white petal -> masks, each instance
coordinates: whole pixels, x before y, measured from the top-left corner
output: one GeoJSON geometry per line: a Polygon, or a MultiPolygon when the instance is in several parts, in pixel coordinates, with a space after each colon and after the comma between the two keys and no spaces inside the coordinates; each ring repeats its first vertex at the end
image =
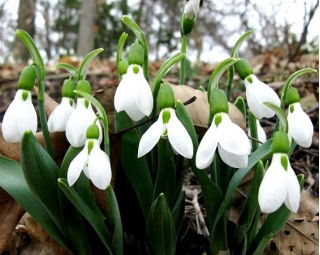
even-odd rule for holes
{"type": "Polygon", "coordinates": [[[209,166],[213,160],[215,152],[218,142],[219,135],[218,130],[215,125],[213,122],[203,137],[199,145],[196,155],[196,164],[197,168],[202,169],[203,169],[209,166]]]}
{"type": "Polygon", "coordinates": [[[266,213],[270,213],[274,212],[279,209],[285,200],[287,193],[287,174],[285,170],[281,164],[281,154],[276,153],[273,156],[271,164],[264,177],[260,186],[259,190],[258,199],[260,207],[262,212],[266,213]]]}
{"type": "Polygon", "coordinates": [[[296,213],[298,211],[300,202],[300,186],[296,175],[290,165],[291,164],[288,164],[287,177],[287,195],[285,201],[287,208],[296,213]]]}
{"type": "Polygon", "coordinates": [[[114,99],[114,103],[116,111],[119,112],[123,111],[124,110],[126,97],[127,96],[126,89],[130,84],[128,84],[129,81],[127,77],[128,77],[126,73],[125,75],[123,75],[122,79],[119,84],[115,93],[114,99]]]}
{"type": "Polygon", "coordinates": [[[54,110],[49,117],[48,122],[48,128],[50,132],[60,132],[65,131],[68,120],[71,114],[74,109],[74,103],[73,99],[65,97],[63,97],[61,102],[54,110]]]}
{"type": "Polygon", "coordinates": [[[80,175],[83,169],[87,162],[88,156],[88,149],[86,145],[83,150],[74,158],[70,164],[68,169],[67,178],[69,186],[71,186],[76,182],[80,175]]]}
{"type": "Polygon", "coordinates": [[[312,143],[313,129],[313,125],[309,117],[302,109],[300,103],[296,103],[289,107],[288,114],[288,121],[289,131],[288,129],[289,136],[291,136],[297,144],[301,146],[306,148],[310,147],[312,143]],[[291,107],[294,107],[294,111],[292,113],[290,110],[291,107]]]}
{"type": "Polygon", "coordinates": [[[269,118],[273,117],[275,114],[272,110],[262,104],[265,102],[269,102],[274,104],[278,106],[280,106],[280,100],[278,96],[274,90],[270,87],[264,83],[259,80],[255,75],[249,75],[252,79],[252,83],[251,83],[246,80],[245,79],[246,93],[246,98],[250,109],[257,118],[260,119],[264,117],[269,118]]]}
{"type": "Polygon", "coordinates": [[[248,161],[248,154],[242,155],[232,154],[225,150],[219,145],[218,148],[219,154],[222,160],[228,165],[234,168],[243,168],[247,167],[248,161]]]}
{"type": "Polygon", "coordinates": [[[140,111],[145,115],[148,116],[151,114],[153,107],[153,95],[150,87],[149,84],[145,78],[143,74],[143,71],[141,67],[138,67],[141,69],[138,74],[135,75],[137,76],[136,85],[137,85],[135,89],[136,89],[135,102],[140,111]]]}
{"type": "Polygon", "coordinates": [[[106,153],[100,149],[99,145],[95,145],[91,152],[89,156],[88,163],[88,167],[90,178],[94,185],[98,188],[102,190],[106,189],[110,183],[112,175],[109,157],[108,157],[106,153]]]}
{"type": "Polygon", "coordinates": [[[176,151],[181,155],[186,158],[191,159],[193,155],[193,144],[191,139],[187,131],[183,125],[179,120],[176,115],[175,111],[172,109],[170,109],[170,117],[167,128],[169,141],[172,146],[174,149],[176,151]]]}
{"type": "Polygon", "coordinates": [[[245,132],[237,125],[232,122],[227,114],[221,114],[222,116],[222,121],[218,127],[220,136],[219,140],[219,144],[220,144],[222,148],[230,153],[240,155],[249,155],[251,150],[251,145],[249,140],[245,132]]]}
{"type": "Polygon", "coordinates": [[[158,142],[160,138],[164,131],[164,125],[162,119],[162,112],[161,112],[157,121],[151,125],[149,129],[144,133],[140,140],[138,151],[138,158],[142,157],[143,156],[152,150],[153,148],[158,142]]]}
{"type": "MultiPolygon", "coordinates": [[[[260,123],[260,122],[257,118],[256,123],[257,129],[258,139],[260,142],[265,143],[267,139],[266,134],[260,123]]],[[[248,132],[249,136],[252,136],[251,131],[249,126],[248,132]]]]}
{"type": "Polygon", "coordinates": [[[187,17],[191,19],[196,16],[197,16],[198,13],[200,8],[200,0],[189,0],[185,5],[184,13],[186,16],[187,17]]]}
{"type": "Polygon", "coordinates": [[[6,111],[2,122],[2,130],[3,136],[6,141],[14,143],[18,142],[22,139],[21,138],[18,132],[16,118],[17,120],[16,115],[18,115],[18,112],[19,108],[17,100],[13,100],[6,111]]]}

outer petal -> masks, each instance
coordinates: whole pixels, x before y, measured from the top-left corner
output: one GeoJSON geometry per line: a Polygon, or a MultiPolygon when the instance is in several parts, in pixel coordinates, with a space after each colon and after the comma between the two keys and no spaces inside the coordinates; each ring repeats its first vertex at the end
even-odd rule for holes
{"type": "Polygon", "coordinates": [[[9,106],[5,113],[2,123],[2,132],[5,140],[9,142],[15,143],[20,141],[21,139],[20,134],[19,136],[18,129],[16,119],[16,115],[18,115],[19,109],[19,102],[15,99],[14,99],[9,106]]]}
{"type": "Polygon", "coordinates": [[[290,104],[287,120],[288,118],[289,132],[288,130],[289,135],[293,138],[296,143],[301,146],[307,148],[311,146],[313,133],[313,125],[309,117],[302,109],[300,103],[295,103],[291,105],[290,104]],[[294,109],[292,113],[290,109],[292,106],[294,109]]]}
{"type": "Polygon", "coordinates": [[[162,112],[161,112],[157,121],[151,125],[149,129],[145,132],[140,141],[138,151],[138,158],[139,158],[143,156],[152,150],[153,148],[158,142],[164,131],[164,125],[162,121],[162,112]]]}
{"type": "Polygon", "coordinates": [[[290,209],[293,212],[297,212],[299,208],[300,200],[300,186],[297,178],[296,175],[290,165],[291,164],[288,164],[287,177],[287,195],[285,200],[285,204],[289,210],[290,209]]]}
{"type": "Polygon", "coordinates": [[[200,0],[189,0],[185,5],[184,13],[186,16],[187,17],[191,19],[196,16],[197,16],[198,13],[200,8],[200,0]]]}
{"type": "Polygon", "coordinates": [[[126,93],[126,88],[131,84],[128,84],[129,80],[128,79],[128,75],[126,74],[124,75],[123,75],[122,79],[119,84],[115,93],[114,99],[114,103],[116,111],[119,112],[125,110],[125,103],[127,94],[126,93]]]}
{"type": "Polygon", "coordinates": [[[230,153],[222,148],[221,146],[218,146],[219,154],[222,160],[228,165],[234,168],[242,168],[247,167],[248,161],[248,154],[243,155],[239,155],[230,153]]]}
{"type": "Polygon", "coordinates": [[[249,140],[245,132],[237,125],[232,122],[227,114],[223,114],[222,117],[222,121],[218,127],[220,136],[219,141],[219,143],[224,150],[230,153],[240,155],[249,155],[251,150],[251,145],[249,140]]]}
{"type": "Polygon", "coordinates": [[[287,195],[287,175],[286,170],[282,167],[280,159],[281,154],[277,153],[273,155],[271,164],[264,177],[260,186],[259,190],[258,199],[260,207],[262,212],[267,213],[271,213],[276,211],[284,202],[287,195]]]}
{"type": "Polygon", "coordinates": [[[88,163],[88,167],[90,178],[94,185],[98,188],[102,190],[106,189],[110,183],[112,175],[109,157],[108,157],[106,153],[100,149],[99,145],[95,145],[91,152],[89,156],[88,163]]]}
{"type": "Polygon", "coordinates": [[[246,92],[246,96],[249,108],[253,112],[256,117],[260,119],[264,117],[269,118],[273,117],[275,114],[272,110],[262,104],[265,102],[269,102],[274,104],[278,106],[280,106],[280,100],[278,96],[274,90],[270,87],[264,83],[259,80],[255,75],[249,75],[252,79],[252,83],[250,83],[246,80],[245,79],[246,92]]]}
{"type": "Polygon", "coordinates": [[[87,152],[88,150],[86,145],[83,150],[76,156],[70,164],[68,169],[67,178],[69,186],[71,186],[76,182],[80,175],[87,162],[88,156],[87,152]]]}
{"type": "Polygon", "coordinates": [[[174,110],[170,108],[170,117],[167,128],[169,141],[172,146],[174,149],[176,151],[181,155],[186,158],[191,159],[193,155],[193,144],[191,139],[187,131],[183,125],[178,119],[174,110]]]}
{"type": "Polygon", "coordinates": [[[196,154],[196,164],[197,168],[202,169],[203,169],[209,166],[213,160],[216,149],[218,144],[219,133],[214,123],[213,122],[205,134],[200,143],[196,154]]]}
{"type": "Polygon", "coordinates": [[[61,102],[54,110],[49,117],[48,122],[48,128],[50,132],[60,132],[65,131],[68,120],[70,116],[74,109],[74,103],[73,99],[65,97],[63,97],[61,102]]]}
{"type": "Polygon", "coordinates": [[[148,116],[151,114],[153,107],[153,95],[150,87],[149,84],[145,78],[143,74],[143,71],[141,67],[139,67],[140,69],[139,73],[135,75],[137,76],[136,85],[135,102],[140,111],[145,115],[148,116]]]}

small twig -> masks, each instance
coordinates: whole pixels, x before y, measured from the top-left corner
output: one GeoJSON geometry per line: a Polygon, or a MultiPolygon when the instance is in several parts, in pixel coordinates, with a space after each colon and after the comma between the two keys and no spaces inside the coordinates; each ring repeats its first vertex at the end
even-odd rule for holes
{"type": "Polygon", "coordinates": [[[197,230],[198,234],[205,234],[203,235],[208,236],[210,235],[207,227],[205,221],[204,217],[202,213],[201,208],[198,201],[198,190],[196,189],[194,189],[192,193],[193,193],[193,196],[192,203],[194,207],[195,211],[195,215],[197,227],[197,230]],[[203,232],[205,233],[202,233],[203,232]]]}
{"type": "Polygon", "coordinates": [[[262,144],[264,143],[259,140],[253,137],[249,136],[247,137],[252,140],[261,144],[262,144]]]}

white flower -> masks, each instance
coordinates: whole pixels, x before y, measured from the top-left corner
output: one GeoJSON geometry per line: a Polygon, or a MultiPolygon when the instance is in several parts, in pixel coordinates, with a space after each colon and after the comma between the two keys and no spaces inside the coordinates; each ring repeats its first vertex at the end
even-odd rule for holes
{"type": "Polygon", "coordinates": [[[280,208],[283,203],[293,212],[297,212],[299,207],[300,199],[300,186],[297,178],[292,168],[288,159],[287,155],[282,153],[274,153],[271,164],[266,173],[263,179],[259,189],[258,199],[260,207],[262,212],[266,213],[270,213],[274,212],[280,208]]]}
{"type": "Polygon", "coordinates": [[[190,159],[193,155],[193,144],[191,139],[187,131],[183,125],[179,120],[176,115],[175,110],[171,108],[166,108],[160,112],[158,120],[152,124],[150,128],[145,132],[140,141],[138,151],[138,158],[143,156],[152,150],[152,149],[158,142],[162,136],[168,136],[169,141],[174,151],[178,153],[184,157],[190,159]]]}
{"type": "Polygon", "coordinates": [[[309,117],[302,109],[300,103],[297,102],[290,105],[288,111],[288,118],[287,116],[288,124],[288,128],[289,126],[288,133],[289,137],[292,137],[297,144],[301,146],[306,148],[310,147],[312,143],[313,129],[313,125],[309,117]]]}
{"type": "Polygon", "coordinates": [[[63,97],[61,102],[54,110],[49,117],[48,122],[48,128],[50,132],[61,132],[66,130],[66,126],[69,118],[74,109],[75,104],[73,98],[63,97]]]}
{"type": "Polygon", "coordinates": [[[192,19],[197,16],[198,13],[200,8],[200,0],[188,0],[185,5],[184,12],[185,16],[188,18],[192,19]]]}
{"type": "MultiPolygon", "coordinates": [[[[257,130],[258,140],[263,143],[265,143],[267,139],[266,134],[260,123],[261,122],[257,119],[256,118],[256,122],[257,130]]],[[[248,132],[249,136],[252,136],[251,131],[249,126],[248,132]]]]}
{"type": "Polygon", "coordinates": [[[247,166],[248,162],[248,156],[251,150],[251,145],[247,136],[245,132],[238,126],[231,121],[229,117],[226,113],[219,113],[215,115],[211,125],[202,139],[197,152],[196,157],[196,165],[199,169],[203,169],[209,166],[213,160],[215,152],[217,147],[221,158],[225,163],[232,167],[237,168],[242,168],[247,166]]]}
{"type": "Polygon", "coordinates": [[[110,161],[108,156],[105,152],[100,149],[99,141],[96,139],[88,139],[83,149],[73,160],[70,164],[68,169],[67,178],[69,186],[72,186],[80,176],[82,169],[86,175],[93,183],[96,187],[102,190],[106,189],[110,183],[112,175],[110,161]]]}
{"type": "Polygon", "coordinates": [[[117,89],[115,94],[114,101],[115,108],[117,112],[124,111],[128,114],[131,119],[135,121],[138,121],[145,117],[150,115],[152,111],[153,107],[153,95],[150,87],[147,81],[144,76],[143,71],[141,67],[137,65],[129,65],[127,72],[123,77],[117,89]]]}
{"type": "Polygon", "coordinates": [[[253,114],[259,119],[264,117],[269,118],[273,117],[276,114],[262,103],[269,102],[279,107],[280,107],[280,100],[278,96],[274,90],[270,87],[264,83],[259,80],[255,75],[251,74],[244,81],[246,89],[246,97],[248,105],[253,114]]]}
{"type": "Polygon", "coordinates": [[[4,116],[2,124],[2,131],[4,139],[9,142],[15,143],[20,142],[25,131],[31,130],[34,135],[37,129],[37,115],[34,107],[32,103],[32,97],[30,91],[19,89],[16,93],[14,99],[9,106],[4,116]]]}
{"type": "MultiPolygon", "coordinates": [[[[66,126],[66,136],[69,143],[74,147],[80,147],[84,145],[86,141],[86,132],[88,127],[93,123],[96,118],[96,116],[89,101],[83,98],[78,98],[77,101],[76,109],[72,111],[66,126]]],[[[97,123],[100,131],[99,141],[101,142],[102,138],[101,133],[102,135],[101,127],[100,123],[97,123]]]]}

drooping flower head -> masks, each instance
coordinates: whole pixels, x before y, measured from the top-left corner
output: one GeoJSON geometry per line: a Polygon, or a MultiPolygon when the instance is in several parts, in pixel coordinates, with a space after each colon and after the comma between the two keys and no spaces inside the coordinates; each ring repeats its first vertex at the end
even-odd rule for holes
{"type": "MultiPolygon", "coordinates": [[[[68,120],[66,127],[66,136],[69,143],[74,147],[80,147],[84,145],[86,141],[86,132],[89,126],[93,123],[96,118],[96,116],[92,108],[91,103],[86,99],[78,96],[76,108],[72,112],[68,120]]],[[[84,80],[80,80],[77,85],[77,90],[83,91],[91,94],[91,87],[88,81],[84,80]]],[[[100,130],[100,134],[99,139],[100,143],[102,141],[101,128],[100,122],[96,124],[100,130]]]]}
{"type": "Polygon", "coordinates": [[[90,179],[95,186],[100,189],[103,190],[107,188],[111,181],[112,174],[111,169],[110,160],[108,156],[105,152],[101,150],[99,140],[100,133],[99,128],[96,124],[93,124],[88,127],[86,134],[86,140],[85,145],[83,149],[73,160],[70,164],[68,171],[67,178],[69,186],[71,186],[76,182],[80,175],[83,170],[88,179],[90,179]]]}
{"type": "Polygon", "coordinates": [[[222,160],[228,165],[235,168],[242,168],[247,166],[248,160],[248,156],[251,151],[251,145],[245,132],[237,125],[232,122],[228,115],[228,103],[224,92],[219,89],[215,89],[211,94],[212,100],[210,100],[211,111],[213,116],[214,116],[211,125],[200,142],[196,156],[196,165],[199,169],[203,169],[207,167],[212,163],[215,153],[218,147],[219,154],[222,160]]]}
{"type": "Polygon", "coordinates": [[[174,95],[170,86],[165,84],[160,87],[158,98],[158,103],[161,110],[157,121],[151,125],[151,127],[145,132],[140,141],[138,151],[138,159],[151,151],[161,138],[168,139],[174,151],[186,158],[190,159],[193,155],[193,144],[191,139],[186,129],[177,117],[174,107],[175,103],[174,95]]]}
{"type": "Polygon", "coordinates": [[[299,207],[300,199],[300,186],[297,177],[294,172],[291,166],[288,158],[287,153],[289,149],[289,143],[287,135],[284,132],[280,131],[274,134],[272,147],[274,152],[271,163],[269,167],[266,172],[259,189],[258,200],[260,207],[261,211],[265,213],[271,213],[276,211],[282,206],[283,202],[289,210],[290,209],[293,212],[297,212],[299,207]]]}
{"type": "Polygon", "coordinates": [[[196,17],[200,9],[201,1],[202,0],[187,0],[184,9],[184,14],[187,18],[192,19],[196,17]]]}
{"type": "Polygon", "coordinates": [[[75,108],[75,103],[74,99],[75,95],[73,91],[75,90],[75,84],[73,80],[69,79],[65,80],[63,85],[62,92],[62,98],[61,102],[54,110],[49,117],[48,122],[48,128],[50,132],[61,132],[66,130],[66,126],[70,116],[75,108]]]}
{"type": "Polygon", "coordinates": [[[29,66],[25,67],[20,76],[18,83],[18,90],[15,95],[14,99],[9,106],[4,116],[2,124],[2,131],[4,139],[9,142],[15,143],[20,142],[25,131],[30,130],[34,135],[36,132],[38,124],[37,119],[37,115],[34,107],[32,103],[32,97],[30,92],[33,88],[35,82],[36,76],[36,66],[29,66]]]}

